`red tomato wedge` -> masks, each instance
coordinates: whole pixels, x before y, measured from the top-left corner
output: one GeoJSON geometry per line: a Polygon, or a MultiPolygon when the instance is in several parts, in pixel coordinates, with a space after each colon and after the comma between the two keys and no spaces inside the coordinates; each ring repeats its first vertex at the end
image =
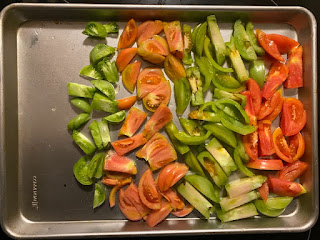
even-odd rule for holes
{"type": "Polygon", "coordinates": [[[267,53],[277,60],[280,61],[284,62],[284,60],[279,51],[277,46],[275,42],[268,38],[268,35],[259,29],[256,29],[256,35],[258,40],[260,44],[264,49],[267,53]]]}
{"type": "Polygon", "coordinates": [[[180,210],[173,211],[170,213],[177,217],[184,217],[191,213],[193,211],[194,207],[192,205],[188,204],[184,207],[184,208],[180,210]]]}
{"type": "Polygon", "coordinates": [[[303,65],[302,60],[303,50],[302,46],[300,46],[290,50],[288,53],[288,59],[286,64],[288,68],[289,71],[287,80],[284,83],[284,87],[289,88],[296,88],[303,87],[303,65]]]}
{"type": "Polygon", "coordinates": [[[280,170],[283,168],[283,164],[282,160],[276,159],[257,159],[250,161],[246,166],[250,168],[262,170],[280,170]]]}
{"type": "Polygon", "coordinates": [[[157,187],[154,181],[151,170],[149,168],[141,177],[139,182],[139,186],[138,189],[140,198],[143,204],[149,208],[154,210],[162,208],[161,207],[161,195],[158,191],[157,187]]]}
{"type": "Polygon", "coordinates": [[[116,192],[122,187],[130,183],[131,181],[132,183],[132,178],[128,178],[128,179],[122,181],[120,184],[113,187],[109,194],[109,204],[112,209],[115,205],[116,197],[116,192]]]}
{"type": "Polygon", "coordinates": [[[138,51],[138,55],[139,55],[145,60],[155,64],[158,64],[162,63],[165,59],[165,55],[166,57],[169,53],[169,48],[166,40],[163,38],[157,35],[156,35],[151,39],[146,40],[140,44],[138,51]]]}
{"type": "Polygon", "coordinates": [[[144,135],[140,133],[132,137],[116,141],[112,143],[111,143],[114,149],[117,153],[119,155],[123,155],[144,144],[148,141],[147,140],[144,136],[144,135]]]}
{"type": "Polygon", "coordinates": [[[147,122],[144,129],[142,134],[146,137],[145,138],[149,139],[157,132],[161,129],[172,120],[173,117],[171,112],[169,108],[165,105],[164,104],[160,104],[160,105],[147,122]]]}
{"type": "Polygon", "coordinates": [[[121,156],[117,153],[111,150],[109,150],[106,154],[104,162],[104,170],[107,171],[111,171],[124,173],[131,174],[136,174],[137,172],[136,166],[134,161],[127,157],[123,156],[121,156]]]}
{"type": "Polygon", "coordinates": [[[134,19],[130,19],[124,28],[124,29],[119,39],[118,46],[119,49],[127,48],[132,46],[134,43],[136,39],[138,31],[135,20],[134,19]]]}
{"type": "Polygon", "coordinates": [[[141,65],[141,61],[137,61],[127,65],[126,67],[122,72],[122,80],[123,84],[127,90],[132,94],[135,88],[138,77],[140,70],[141,65]]]}
{"type": "Polygon", "coordinates": [[[122,99],[117,100],[118,104],[118,109],[125,110],[131,108],[135,103],[137,99],[137,97],[135,96],[129,96],[131,97],[127,97],[122,99]]]}
{"type": "Polygon", "coordinates": [[[267,99],[273,96],[276,91],[287,78],[288,76],[288,67],[284,64],[280,62],[276,62],[271,65],[271,68],[266,79],[266,83],[263,86],[261,91],[261,95],[266,99],[267,99]]]}
{"type": "Polygon", "coordinates": [[[166,201],[162,201],[161,206],[161,208],[157,210],[153,210],[148,216],[147,215],[146,222],[149,227],[153,227],[160,223],[162,221],[169,215],[172,210],[170,203],[166,201]]]}
{"type": "Polygon", "coordinates": [[[267,201],[269,193],[269,190],[268,181],[265,181],[262,185],[258,190],[261,197],[264,201],[267,201]]]}
{"type": "Polygon", "coordinates": [[[291,151],[292,157],[293,155],[293,160],[295,161],[301,158],[303,155],[305,151],[305,142],[303,137],[300,132],[297,134],[289,137],[289,147],[291,151]]]}
{"type": "Polygon", "coordinates": [[[141,216],[143,217],[150,213],[151,210],[143,204],[140,198],[138,188],[134,183],[131,183],[125,191],[124,190],[125,195],[127,198],[131,203],[138,211],[141,216]]]}
{"type": "Polygon", "coordinates": [[[135,207],[127,197],[123,189],[120,189],[119,194],[119,207],[121,211],[125,216],[128,219],[132,221],[138,221],[142,219],[142,217],[138,211],[135,207]]]}
{"type": "Polygon", "coordinates": [[[135,107],[131,107],[127,116],[120,130],[118,135],[125,135],[129,137],[132,137],[133,135],[139,128],[146,118],[147,118],[148,114],[135,107]]]}
{"type": "Polygon", "coordinates": [[[308,167],[308,164],[304,162],[302,162],[298,160],[285,166],[279,173],[279,177],[277,178],[284,180],[293,182],[294,181],[298,178],[305,172],[308,167]]]}
{"type": "Polygon", "coordinates": [[[258,114],[260,111],[262,98],[260,88],[256,81],[250,78],[247,82],[247,85],[248,89],[250,92],[252,100],[253,107],[254,109],[255,115],[259,115],[258,114]]]}
{"type": "Polygon", "coordinates": [[[258,158],[258,132],[256,131],[250,134],[246,134],[248,135],[243,136],[243,141],[246,153],[247,153],[250,158],[254,160],[258,158]]]}
{"type": "Polygon", "coordinates": [[[250,123],[252,126],[256,126],[257,124],[257,118],[255,114],[254,106],[253,105],[252,96],[250,91],[245,91],[240,94],[247,96],[246,101],[245,111],[249,117],[250,121],[250,123]]]}
{"type": "Polygon", "coordinates": [[[271,155],[275,153],[275,150],[272,137],[271,128],[271,122],[269,121],[263,120],[258,122],[258,127],[259,145],[259,155],[262,156],[267,156],[271,155]]]}
{"type": "Polygon", "coordinates": [[[288,98],[284,100],[281,116],[280,126],[284,135],[286,136],[290,136],[294,135],[298,133],[302,130],[306,123],[306,112],[302,103],[302,102],[295,98],[288,98]]]}
{"type": "Polygon", "coordinates": [[[282,96],[282,91],[281,89],[277,91],[276,91],[271,98],[267,99],[265,99],[262,103],[262,105],[259,113],[257,116],[258,120],[262,120],[263,119],[267,116],[271,114],[279,104],[281,102],[282,96]]]}
{"type": "Polygon", "coordinates": [[[121,72],[122,72],[130,62],[135,56],[137,54],[138,50],[139,49],[134,47],[132,48],[128,48],[121,51],[119,53],[116,60],[116,65],[120,73],[121,72]]]}
{"type": "Polygon", "coordinates": [[[164,78],[165,80],[164,75],[161,69],[159,68],[144,68],[140,73],[138,77],[137,84],[137,95],[138,99],[141,99],[150,93],[154,91],[163,80],[164,78]]]}
{"type": "Polygon", "coordinates": [[[163,168],[160,172],[157,181],[158,187],[161,192],[163,192],[167,190],[180,180],[188,171],[188,166],[182,163],[174,162],[176,163],[172,163],[163,168]]]}
{"type": "Polygon", "coordinates": [[[299,46],[299,43],[296,41],[288,37],[278,34],[267,34],[268,39],[272,41],[276,44],[278,49],[281,55],[286,53],[293,48],[299,46]]]}
{"type": "Polygon", "coordinates": [[[158,34],[163,31],[163,25],[162,21],[158,20],[152,21],[149,20],[142,23],[138,26],[137,40],[137,44],[138,46],[144,41],[153,37],[153,36],[158,34]]]}
{"type": "Polygon", "coordinates": [[[169,189],[161,193],[164,198],[168,201],[173,209],[174,210],[180,210],[184,208],[185,206],[184,202],[183,201],[179,195],[174,191],[170,188],[169,189]]]}
{"type": "Polygon", "coordinates": [[[284,99],[285,98],[281,97],[279,102],[278,104],[270,114],[263,118],[263,120],[269,121],[272,122],[276,119],[279,114],[281,113],[284,100],[284,99]]]}
{"type": "Polygon", "coordinates": [[[280,196],[283,196],[296,197],[302,194],[306,193],[306,190],[301,184],[284,180],[276,178],[269,177],[268,181],[269,183],[270,191],[280,196]]]}
{"type": "Polygon", "coordinates": [[[167,22],[163,22],[164,31],[167,39],[170,51],[172,54],[181,59],[183,58],[184,54],[184,49],[182,33],[181,28],[180,21],[174,21],[169,23],[167,22]]]}
{"type": "Polygon", "coordinates": [[[113,186],[122,185],[126,182],[128,181],[130,182],[133,180],[131,179],[133,178],[129,177],[126,179],[121,180],[119,179],[115,179],[109,178],[105,176],[104,176],[102,180],[102,183],[108,186],[113,186]]]}
{"type": "Polygon", "coordinates": [[[171,162],[177,159],[177,155],[175,150],[174,148],[168,141],[164,136],[159,133],[156,133],[143,147],[143,148],[138,151],[136,155],[139,158],[143,158],[148,161],[151,169],[153,171],[157,170],[171,162]]]}

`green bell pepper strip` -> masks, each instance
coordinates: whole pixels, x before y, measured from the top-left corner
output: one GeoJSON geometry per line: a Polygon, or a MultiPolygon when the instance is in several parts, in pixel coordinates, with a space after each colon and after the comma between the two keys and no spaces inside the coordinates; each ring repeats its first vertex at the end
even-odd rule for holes
{"type": "Polygon", "coordinates": [[[203,47],[205,56],[207,57],[209,61],[212,65],[213,67],[219,71],[224,72],[233,72],[233,69],[231,68],[224,68],[220,66],[220,65],[216,63],[211,54],[209,50],[210,39],[207,36],[204,40],[203,47]]]}
{"type": "Polygon", "coordinates": [[[98,183],[96,183],[95,186],[94,194],[93,207],[94,208],[98,207],[104,203],[106,197],[105,196],[105,192],[103,188],[103,186],[98,183]]]}
{"type": "Polygon", "coordinates": [[[230,42],[226,43],[227,48],[229,57],[231,61],[232,65],[235,70],[238,80],[240,80],[240,82],[244,82],[248,80],[249,78],[249,76],[243,61],[242,60],[238,50],[236,48],[234,42],[234,38],[231,36],[230,42]]]}
{"type": "Polygon", "coordinates": [[[104,111],[110,113],[114,113],[118,111],[118,103],[116,100],[112,100],[100,93],[95,93],[91,105],[92,109],[104,111]]]}
{"type": "Polygon", "coordinates": [[[256,81],[260,88],[260,90],[263,86],[265,81],[265,65],[263,60],[254,60],[256,61],[252,61],[249,66],[249,76],[256,81]]]}
{"type": "Polygon", "coordinates": [[[293,199],[293,197],[271,197],[273,198],[268,198],[265,202],[266,206],[271,209],[281,209],[285,208],[290,204],[293,199]]]}
{"type": "Polygon", "coordinates": [[[191,150],[190,149],[186,144],[184,144],[177,140],[177,139],[174,134],[179,132],[174,123],[171,120],[165,127],[166,132],[168,135],[174,147],[179,153],[183,155],[191,150]]]}
{"type": "Polygon", "coordinates": [[[207,131],[211,131],[213,136],[225,143],[234,148],[237,146],[237,139],[235,135],[232,131],[225,127],[220,123],[210,123],[203,125],[203,129],[204,127],[207,131]]]}
{"type": "Polygon", "coordinates": [[[95,22],[92,21],[87,24],[83,32],[82,33],[86,35],[91,37],[104,38],[107,36],[107,32],[105,28],[101,23],[95,22]]]}
{"type": "Polygon", "coordinates": [[[223,111],[229,115],[237,120],[247,124],[250,124],[250,120],[249,117],[245,111],[240,104],[233,100],[229,99],[219,99],[214,102],[218,109],[222,110],[223,111]]]}
{"type": "Polygon", "coordinates": [[[191,92],[191,104],[192,106],[196,106],[200,105],[204,103],[204,100],[202,86],[202,82],[199,69],[196,67],[191,67],[186,70],[186,75],[188,80],[190,84],[191,92]]]}
{"type": "Polygon", "coordinates": [[[88,100],[87,100],[83,98],[74,98],[70,100],[71,103],[78,108],[87,113],[90,114],[92,111],[91,105],[89,104],[88,100]]]}
{"type": "Polygon", "coordinates": [[[74,175],[78,182],[82,184],[83,185],[91,185],[93,182],[91,178],[89,177],[88,176],[88,170],[87,157],[85,156],[83,156],[75,163],[73,167],[73,171],[74,175]]]}
{"type": "Polygon", "coordinates": [[[229,182],[227,181],[229,181],[227,176],[221,167],[211,154],[207,151],[206,150],[201,152],[197,155],[198,162],[199,161],[203,167],[209,174],[216,185],[220,188],[221,188],[229,182]]]}
{"type": "Polygon", "coordinates": [[[198,33],[199,29],[200,28],[202,24],[200,23],[195,27],[194,28],[192,32],[191,37],[193,45],[192,50],[195,54],[196,52],[196,37],[198,33]]]}
{"type": "Polygon", "coordinates": [[[193,63],[193,58],[192,60],[191,52],[193,45],[192,38],[191,29],[190,25],[185,24],[184,23],[182,27],[182,31],[184,46],[184,56],[182,60],[183,63],[187,65],[189,65],[193,63]]]}
{"type": "Polygon", "coordinates": [[[240,103],[243,108],[245,108],[246,102],[246,96],[241,94],[233,93],[228,92],[220,89],[219,88],[215,88],[214,91],[213,98],[220,99],[231,99],[236,101],[240,103]]]}
{"type": "Polygon", "coordinates": [[[115,22],[110,22],[112,23],[105,24],[103,25],[105,29],[108,34],[111,33],[118,33],[119,31],[119,27],[117,23],[115,22]]]}
{"type": "Polygon", "coordinates": [[[98,44],[91,50],[90,55],[90,61],[92,64],[96,64],[97,63],[103,59],[107,57],[110,57],[115,53],[116,49],[116,48],[108,46],[109,45],[103,44],[98,44]]]}
{"type": "Polygon", "coordinates": [[[193,110],[195,111],[193,111],[189,113],[189,117],[192,119],[203,120],[201,121],[216,122],[220,122],[220,118],[217,113],[208,111],[193,110]]]}
{"type": "Polygon", "coordinates": [[[246,32],[248,36],[250,43],[254,49],[257,55],[262,56],[265,54],[265,51],[259,44],[253,29],[255,28],[251,22],[248,22],[246,26],[246,32]]]}
{"type": "Polygon", "coordinates": [[[88,122],[91,119],[90,114],[86,113],[80,113],[80,114],[68,122],[70,123],[67,124],[67,128],[70,130],[75,130],[77,129],[88,122]]]}
{"type": "Polygon", "coordinates": [[[100,150],[104,148],[102,141],[98,123],[95,119],[89,126],[89,129],[93,138],[94,141],[98,149],[100,150]]]}
{"type": "Polygon", "coordinates": [[[193,153],[190,151],[184,155],[184,159],[185,163],[189,166],[190,170],[201,176],[205,177],[205,174],[201,166],[198,161],[195,157],[193,153]]]}
{"type": "Polygon", "coordinates": [[[257,59],[257,56],[255,51],[253,47],[250,43],[249,38],[246,32],[241,20],[237,20],[234,25],[234,33],[233,31],[234,38],[234,42],[236,47],[243,59],[250,61],[253,61],[257,59]]]}
{"type": "Polygon", "coordinates": [[[103,118],[103,120],[104,120],[112,124],[117,124],[121,122],[125,119],[126,115],[125,109],[121,111],[117,112],[108,116],[103,118]]]}
{"type": "Polygon", "coordinates": [[[101,153],[96,153],[92,158],[88,166],[88,177],[93,178],[93,177],[98,179],[102,177],[103,173],[103,165],[105,153],[103,152],[99,152],[101,153]]]}
{"type": "Polygon", "coordinates": [[[111,141],[109,129],[108,124],[105,120],[101,120],[103,121],[98,122],[98,124],[100,135],[104,148],[106,148],[109,144],[111,141]]]}
{"type": "Polygon", "coordinates": [[[238,151],[238,150],[237,146],[234,151],[234,160],[237,166],[242,173],[249,177],[253,177],[255,174],[244,165],[240,157],[240,155],[238,151]]]}
{"type": "Polygon", "coordinates": [[[94,79],[101,80],[103,79],[102,75],[91,65],[86,65],[88,66],[83,67],[80,72],[80,75],[94,79]]]}
{"type": "Polygon", "coordinates": [[[100,72],[104,79],[112,83],[115,83],[119,81],[119,76],[118,69],[117,69],[115,61],[112,62],[105,58],[101,61],[98,62],[97,66],[97,70],[100,72]]]}
{"type": "Polygon", "coordinates": [[[208,139],[211,134],[211,133],[209,130],[205,135],[199,136],[191,136],[185,132],[179,131],[179,132],[174,134],[177,139],[181,142],[187,145],[198,145],[203,143],[208,139]]]}
{"type": "Polygon", "coordinates": [[[183,77],[179,80],[175,80],[174,83],[174,94],[176,105],[176,112],[178,116],[181,116],[182,115],[189,104],[191,97],[191,92],[190,85],[187,79],[183,77]]]}
{"type": "Polygon", "coordinates": [[[194,187],[201,193],[206,197],[214,202],[219,203],[220,200],[219,195],[219,189],[213,186],[213,185],[207,178],[197,175],[188,175],[183,178],[188,182],[194,187]]]}
{"type": "Polygon", "coordinates": [[[213,15],[207,17],[208,27],[208,33],[212,43],[215,49],[216,56],[217,62],[220,65],[224,64],[226,52],[226,47],[219,28],[217,22],[216,17],[213,15]]]}
{"type": "Polygon", "coordinates": [[[201,111],[203,111],[209,108],[211,111],[216,112],[218,110],[214,102],[213,101],[209,101],[202,105],[201,106],[198,110],[201,111]]]}
{"type": "Polygon", "coordinates": [[[91,82],[95,87],[109,98],[109,99],[113,100],[115,97],[115,91],[113,85],[107,81],[103,80],[92,80],[91,82]]]}
{"type": "Polygon", "coordinates": [[[75,83],[71,83],[69,82],[67,86],[68,86],[68,95],[79,97],[88,98],[93,98],[94,95],[96,91],[97,90],[93,87],[88,86],[80,84],[75,83]]]}
{"type": "Polygon", "coordinates": [[[254,204],[259,212],[266,216],[271,217],[277,217],[283,213],[285,209],[286,208],[278,209],[272,209],[268,207],[264,201],[265,200],[254,200],[254,204]]]}
{"type": "Polygon", "coordinates": [[[246,125],[239,121],[238,121],[229,115],[222,111],[218,111],[217,114],[218,115],[220,119],[222,124],[226,127],[233,131],[242,135],[246,135],[251,133],[255,131],[256,129],[256,127],[250,125],[246,125]]]}
{"type": "Polygon", "coordinates": [[[195,62],[198,67],[200,72],[204,77],[204,81],[202,85],[203,86],[202,88],[203,92],[206,92],[209,88],[212,81],[212,79],[214,75],[214,71],[213,67],[209,61],[207,57],[204,56],[200,58],[197,56],[195,56],[195,62]]]}
{"type": "Polygon", "coordinates": [[[200,136],[205,135],[205,131],[206,132],[203,127],[199,124],[199,122],[195,120],[191,120],[183,118],[179,118],[180,123],[183,128],[189,135],[194,136],[200,136]]]}
{"type": "Polygon", "coordinates": [[[230,75],[225,73],[220,72],[216,72],[214,75],[213,79],[212,77],[212,82],[215,87],[225,91],[235,93],[243,91],[245,89],[245,85],[242,84],[230,75]]]}
{"type": "Polygon", "coordinates": [[[202,56],[204,45],[204,39],[206,38],[207,28],[207,22],[205,22],[201,24],[197,33],[195,43],[196,41],[196,55],[200,57],[202,56]]]}
{"type": "Polygon", "coordinates": [[[205,143],[201,143],[203,144],[198,145],[197,149],[196,147],[197,152],[201,152],[205,150],[206,150],[205,147],[205,143]]]}
{"type": "Polygon", "coordinates": [[[95,144],[83,134],[82,133],[77,131],[78,130],[73,130],[72,138],[75,143],[82,149],[84,153],[88,155],[92,155],[95,152],[96,148],[95,144]]]}
{"type": "Polygon", "coordinates": [[[241,159],[246,163],[248,163],[250,161],[250,157],[247,154],[245,150],[244,144],[243,143],[240,137],[241,136],[237,136],[238,141],[237,150],[241,159]]]}

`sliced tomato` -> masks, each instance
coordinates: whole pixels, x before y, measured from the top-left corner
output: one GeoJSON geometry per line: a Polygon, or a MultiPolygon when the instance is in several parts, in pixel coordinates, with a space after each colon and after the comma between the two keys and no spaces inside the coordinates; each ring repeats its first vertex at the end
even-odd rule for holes
{"type": "Polygon", "coordinates": [[[130,183],[131,181],[132,183],[132,178],[128,178],[128,179],[123,180],[121,183],[113,187],[109,194],[109,204],[112,209],[115,205],[116,197],[116,192],[122,187],[130,183]]]}
{"type": "Polygon", "coordinates": [[[280,61],[284,62],[284,60],[279,51],[277,46],[275,42],[268,38],[268,35],[259,29],[256,29],[256,32],[257,38],[260,44],[264,49],[267,53],[277,60],[280,61]]]}
{"type": "Polygon", "coordinates": [[[138,31],[135,20],[134,19],[130,19],[124,28],[124,29],[119,39],[118,46],[119,49],[131,47],[134,43],[136,39],[138,31]]]}
{"type": "Polygon", "coordinates": [[[298,133],[302,130],[306,123],[306,112],[302,103],[302,102],[295,98],[288,98],[284,100],[281,117],[280,126],[285,136],[290,136],[294,135],[298,133]]]}
{"type": "Polygon", "coordinates": [[[134,161],[127,157],[123,156],[121,156],[117,153],[111,150],[110,150],[106,153],[104,163],[104,170],[107,171],[111,171],[124,173],[131,174],[136,174],[137,172],[136,166],[134,161]]]}
{"type": "Polygon", "coordinates": [[[130,174],[125,173],[117,172],[108,171],[104,170],[105,176],[107,178],[115,180],[123,180],[130,177],[130,174]]]}
{"type": "Polygon", "coordinates": [[[148,21],[142,22],[138,27],[137,40],[137,44],[138,46],[144,41],[153,37],[153,36],[158,34],[163,31],[163,25],[162,21],[158,20],[153,21],[149,20],[148,21]]]}
{"type": "Polygon", "coordinates": [[[172,210],[172,208],[169,202],[165,201],[162,201],[161,206],[161,208],[157,210],[153,210],[148,216],[147,215],[146,222],[149,227],[153,227],[160,223],[162,221],[169,215],[172,210]]]}
{"type": "Polygon", "coordinates": [[[170,51],[174,56],[175,54],[178,58],[182,59],[184,55],[184,49],[182,33],[181,28],[180,21],[174,21],[169,23],[167,22],[163,22],[164,31],[167,39],[170,51]]]}
{"type": "Polygon", "coordinates": [[[296,41],[288,37],[278,34],[267,34],[268,39],[272,41],[276,44],[278,49],[281,55],[286,53],[293,48],[299,46],[299,43],[296,41]]]}
{"type": "Polygon", "coordinates": [[[122,99],[117,100],[118,104],[118,109],[124,110],[127,109],[131,108],[135,103],[137,99],[137,97],[135,96],[129,96],[131,97],[127,97],[122,99]]]}
{"type": "Polygon", "coordinates": [[[133,92],[135,88],[138,77],[140,70],[141,65],[141,61],[137,61],[127,65],[126,67],[122,72],[122,80],[123,84],[129,92],[133,93],[133,92]]]}
{"type": "Polygon", "coordinates": [[[256,131],[250,134],[246,134],[248,135],[243,136],[243,142],[245,149],[246,153],[249,155],[250,159],[254,159],[253,160],[258,158],[258,132],[256,131]]]}
{"type": "Polygon", "coordinates": [[[140,198],[138,188],[134,183],[131,183],[128,187],[124,192],[127,198],[131,203],[138,211],[141,216],[144,217],[148,214],[149,214],[151,210],[143,204],[140,198]]]}
{"type": "Polygon", "coordinates": [[[142,133],[141,133],[132,137],[116,141],[112,143],[111,143],[118,155],[123,155],[144,144],[148,141],[147,140],[142,133]]]}
{"type": "Polygon", "coordinates": [[[269,191],[268,181],[265,181],[262,185],[258,190],[261,197],[265,202],[268,199],[269,191]]]}
{"type": "Polygon", "coordinates": [[[185,206],[184,202],[183,201],[179,195],[174,191],[170,188],[169,189],[161,193],[164,198],[168,201],[173,209],[174,210],[180,210],[184,208],[185,206]]]}
{"type": "Polygon", "coordinates": [[[139,182],[139,186],[138,189],[140,198],[143,204],[147,206],[148,208],[156,210],[161,208],[161,195],[158,191],[157,187],[154,181],[151,170],[149,168],[141,177],[139,182]]]}
{"type": "Polygon", "coordinates": [[[278,157],[287,162],[293,162],[293,157],[292,159],[291,151],[284,136],[280,127],[279,127],[273,132],[272,136],[275,149],[275,152],[278,157]]]}
{"type": "Polygon", "coordinates": [[[148,114],[135,107],[131,107],[127,116],[120,130],[118,135],[125,135],[129,137],[133,136],[133,135],[139,128],[146,118],[147,118],[148,114]]]}
{"type": "Polygon", "coordinates": [[[260,111],[262,98],[260,88],[256,81],[251,78],[247,81],[247,86],[249,91],[250,91],[251,96],[254,110],[256,116],[260,111]]]}
{"type": "Polygon", "coordinates": [[[283,164],[282,160],[276,159],[257,159],[250,161],[247,165],[247,167],[255,169],[264,170],[280,170],[283,168],[283,164]]]}
{"type": "Polygon", "coordinates": [[[153,68],[149,67],[151,68],[146,68],[141,71],[138,77],[137,84],[137,95],[138,99],[141,99],[156,89],[161,82],[162,82],[164,78],[164,74],[160,68],[153,68]]]}
{"type": "Polygon", "coordinates": [[[143,131],[143,136],[144,134],[145,138],[149,139],[157,132],[161,129],[172,120],[173,117],[171,112],[169,108],[164,104],[160,104],[160,105],[147,122],[143,131]]]}
{"type": "Polygon", "coordinates": [[[105,176],[104,176],[102,180],[102,183],[108,186],[112,186],[121,185],[127,181],[131,181],[130,182],[133,180],[131,179],[133,178],[129,177],[126,179],[121,180],[119,179],[115,179],[109,178],[105,176]]]}
{"type": "Polygon", "coordinates": [[[121,72],[122,72],[130,62],[135,56],[137,54],[138,50],[139,49],[134,47],[132,48],[128,48],[121,51],[119,53],[116,60],[116,65],[120,73],[121,72]]]}
{"type": "Polygon", "coordinates": [[[270,98],[266,99],[262,102],[262,105],[259,113],[257,117],[258,120],[262,120],[263,119],[267,116],[270,115],[279,104],[281,102],[282,96],[282,91],[281,89],[277,91],[276,91],[274,95],[270,98]]]}
{"type": "Polygon", "coordinates": [[[296,88],[303,87],[303,65],[302,60],[303,50],[302,46],[300,46],[290,50],[288,54],[288,59],[286,64],[289,70],[288,77],[284,84],[284,87],[289,88],[296,88]]]}
{"type": "Polygon", "coordinates": [[[291,151],[291,155],[293,156],[293,160],[295,161],[301,158],[303,155],[305,151],[305,142],[303,137],[300,132],[297,134],[289,137],[289,147],[291,151]]]}
{"type": "Polygon", "coordinates": [[[128,219],[132,221],[138,221],[142,219],[142,217],[138,211],[135,207],[127,197],[123,189],[120,189],[119,194],[119,207],[121,211],[125,216],[128,219]]]}
{"type": "Polygon", "coordinates": [[[184,217],[191,213],[193,211],[194,207],[192,205],[188,204],[184,207],[184,208],[180,210],[173,211],[170,213],[177,217],[184,217]]]}
{"type": "Polygon", "coordinates": [[[273,95],[276,91],[287,78],[288,76],[288,67],[284,64],[280,62],[276,62],[271,65],[271,68],[266,79],[266,83],[263,86],[261,92],[262,96],[266,99],[267,99],[273,96],[273,95]]]}
{"type": "Polygon", "coordinates": [[[187,165],[181,163],[175,162],[176,163],[172,163],[163,168],[160,172],[157,181],[158,187],[161,192],[163,192],[167,190],[180,180],[188,171],[188,169],[189,169],[187,165]]]}
{"type": "Polygon", "coordinates": [[[296,197],[302,194],[306,193],[306,191],[304,187],[301,184],[284,180],[276,178],[269,177],[268,181],[269,183],[270,191],[280,196],[283,196],[296,197]]]}
{"type": "Polygon", "coordinates": [[[183,64],[181,60],[175,56],[171,54],[167,55],[164,62],[164,70],[167,76],[174,82],[175,80],[179,80],[183,77],[186,77],[186,72],[183,64]]]}
{"type": "Polygon", "coordinates": [[[150,167],[152,171],[159,169],[164,166],[173,161],[177,159],[177,155],[175,150],[174,148],[168,141],[164,136],[159,133],[156,133],[137,153],[136,156],[140,158],[143,158],[149,162],[150,167]]]}
{"type": "Polygon", "coordinates": [[[140,44],[138,51],[138,54],[145,60],[155,64],[159,64],[163,62],[165,59],[165,55],[166,57],[169,53],[169,48],[166,40],[163,38],[157,35],[156,35],[151,39],[146,40],[140,44]]]}
{"type": "Polygon", "coordinates": [[[170,84],[168,80],[165,80],[161,82],[156,89],[143,98],[143,102],[144,106],[150,111],[153,112],[157,111],[156,110],[160,105],[161,104],[168,105],[171,95],[171,89],[170,84]]]}
{"type": "Polygon", "coordinates": [[[271,155],[275,153],[275,150],[272,137],[271,128],[271,124],[272,122],[264,120],[258,122],[258,126],[259,144],[259,155],[262,156],[267,156],[271,155]]]}
{"type": "Polygon", "coordinates": [[[279,102],[278,104],[270,114],[263,118],[263,120],[269,121],[272,122],[276,119],[279,114],[281,113],[284,100],[284,99],[285,98],[281,97],[279,102]]]}
{"type": "Polygon", "coordinates": [[[252,96],[250,91],[245,91],[240,94],[247,96],[246,97],[246,102],[245,111],[249,117],[250,121],[250,123],[252,126],[256,126],[257,124],[257,118],[255,114],[254,106],[253,105],[252,96]]]}
{"type": "Polygon", "coordinates": [[[304,162],[302,162],[298,160],[285,166],[279,173],[279,177],[277,178],[284,180],[293,182],[294,181],[298,178],[305,172],[308,167],[308,164],[304,162]]]}

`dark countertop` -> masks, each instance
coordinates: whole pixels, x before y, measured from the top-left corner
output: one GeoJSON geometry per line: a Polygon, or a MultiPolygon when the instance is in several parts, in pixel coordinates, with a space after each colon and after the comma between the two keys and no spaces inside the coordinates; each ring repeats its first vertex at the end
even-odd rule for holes
{"type": "MultiPolygon", "coordinates": [[[[310,10],[315,16],[318,22],[320,19],[320,1],[316,0],[210,0],[140,0],[23,0],[19,1],[15,0],[1,0],[0,6],[0,10],[7,5],[11,3],[26,2],[37,3],[35,2],[44,3],[104,3],[147,4],[178,4],[217,5],[243,5],[266,6],[303,6],[310,10]]],[[[266,234],[237,235],[209,235],[203,236],[159,237],[152,237],[153,240],[162,239],[171,240],[175,239],[194,240],[204,240],[208,239],[223,240],[227,239],[238,240],[242,239],[251,240],[262,240],[266,239],[281,240],[313,240],[319,237],[320,231],[320,221],[318,220],[315,226],[310,231],[299,233],[288,233],[266,234]]],[[[4,239],[10,239],[0,230],[1,235],[3,235],[4,239]]],[[[139,236],[139,239],[152,239],[149,237],[143,238],[139,236]]],[[[318,59],[320,59],[320,55],[318,52],[318,59]]],[[[318,39],[319,37],[319,29],[318,31],[318,39]]],[[[318,50],[320,48],[318,43],[318,50]]],[[[319,61],[318,63],[318,69],[319,67],[319,61]]]]}

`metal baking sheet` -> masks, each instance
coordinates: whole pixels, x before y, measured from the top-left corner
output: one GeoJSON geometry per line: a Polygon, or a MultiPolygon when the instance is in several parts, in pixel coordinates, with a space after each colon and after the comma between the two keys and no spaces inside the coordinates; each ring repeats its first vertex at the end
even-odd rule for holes
{"type": "MultiPolygon", "coordinates": [[[[13,4],[4,9],[1,14],[1,117],[1,225],[8,235],[18,238],[61,237],[124,236],[139,235],[212,234],[287,232],[304,231],[312,227],[318,217],[318,158],[316,40],[316,20],[309,11],[301,7],[176,6],[63,4],[13,4]],[[303,160],[310,164],[308,171],[300,181],[308,188],[308,193],[296,199],[279,218],[258,217],[223,224],[213,216],[209,221],[201,220],[196,211],[186,218],[178,219],[171,216],[152,230],[143,222],[131,222],[126,220],[117,207],[110,209],[107,203],[97,209],[92,210],[93,188],[81,186],[75,179],[72,172],[73,165],[82,154],[72,141],[71,135],[66,128],[66,123],[80,112],[70,105],[66,87],[68,82],[74,82],[90,85],[88,80],[79,77],[79,70],[89,63],[89,53],[93,46],[104,41],[86,38],[81,32],[88,21],[99,21],[104,22],[117,21],[122,29],[126,21],[133,17],[138,22],[150,19],[160,19],[164,21],[178,20],[194,25],[205,20],[209,14],[216,14],[225,42],[229,40],[233,22],[239,18],[245,21],[252,21],[255,25],[268,33],[280,33],[298,40],[304,48],[303,62],[305,87],[298,90],[285,91],[285,96],[297,96],[303,102],[307,112],[307,124],[303,131],[307,147],[303,160]]],[[[146,163],[137,159],[138,172],[136,182],[147,167],[146,163]]],[[[120,82],[117,99],[129,95],[120,82]]],[[[112,126],[112,140],[117,139],[118,126],[112,126]]],[[[112,46],[116,46],[117,38],[107,37],[107,43],[112,46]]],[[[175,106],[173,96],[169,105],[174,113],[175,106]]],[[[102,117],[104,113],[93,113],[93,119],[102,117]]],[[[141,102],[136,104],[139,108],[143,108],[141,102]]],[[[205,97],[210,100],[210,93],[205,97]]],[[[130,156],[135,159],[134,152],[130,156]]]]}

